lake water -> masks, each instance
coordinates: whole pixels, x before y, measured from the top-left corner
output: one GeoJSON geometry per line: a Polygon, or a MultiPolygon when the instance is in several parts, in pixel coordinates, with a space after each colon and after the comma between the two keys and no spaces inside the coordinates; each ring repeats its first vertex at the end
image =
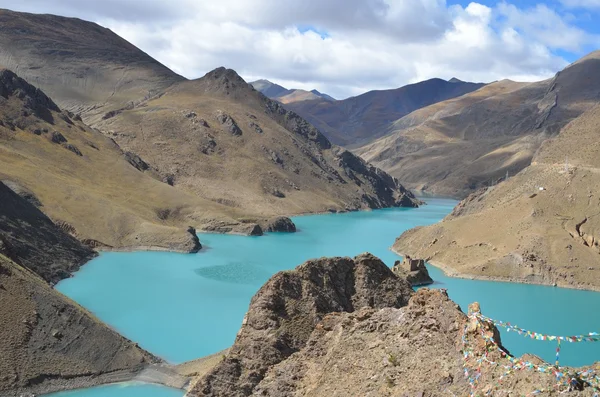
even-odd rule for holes
{"type": "MultiPolygon", "coordinates": [[[[391,266],[399,257],[389,250],[395,238],[408,228],[437,222],[450,212],[456,201],[443,199],[428,199],[428,204],[418,209],[388,209],[375,211],[305,216],[293,218],[300,232],[294,234],[274,233],[259,237],[200,234],[204,249],[196,255],[154,252],[104,253],[83,267],[75,276],[58,284],[57,289],[92,311],[101,319],[149,351],[175,364],[220,351],[232,345],[252,295],[276,271],[294,268],[308,259],[324,256],[352,256],[368,251],[378,256],[391,266]]],[[[450,295],[465,310],[470,302],[480,301],[484,315],[518,324],[522,327],[549,334],[579,334],[600,330],[600,316],[595,314],[600,306],[600,293],[520,284],[466,280],[446,277],[440,270],[429,266],[429,272],[436,282],[433,288],[447,288],[450,295]]],[[[503,341],[513,354],[534,353],[551,362],[554,358],[555,344],[533,341],[517,335],[503,333],[503,341]]],[[[572,365],[588,364],[600,358],[600,344],[563,344],[561,363],[572,365]]],[[[75,397],[97,397],[87,393],[75,397]]]]}
{"type": "Polygon", "coordinates": [[[122,384],[110,385],[80,390],[67,391],[48,395],[45,397],[183,397],[184,391],[155,385],[135,383],[124,383],[122,384]]]}

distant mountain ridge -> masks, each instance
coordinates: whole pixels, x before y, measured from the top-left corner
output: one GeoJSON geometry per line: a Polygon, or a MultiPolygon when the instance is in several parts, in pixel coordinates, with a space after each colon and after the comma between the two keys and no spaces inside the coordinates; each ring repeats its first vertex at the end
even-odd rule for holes
{"type": "Polygon", "coordinates": [[[534,83],[519,83],[508,80],[496,82],[471,93],[417,110],[389,124],[385,136],[356,149],[356,153],[394,175],[412,188],[434,194],[464,198],[470,193],[483,186],[490,186],[507,175],[511,176],[528,166],[539,147],[547,138],[555,136],[564,126],[600,101],[600,50],[592,53],[559,72],[551,79],[534,83]]]}
{"type": "Polygon", "coordinates": [[[333,97],[322,93],[315,89],[308,91],[300,89],[288,89],[277,84],[271,82],[268,80],[262,79],[250,83],[254,88],[262,93],[266,96],[277,101],[285,104],[295,102],[313,100],[317,100],[336,101],[333,97]]]}
{"type": "Polygon", "coordinates": [[[456,79],[451,82],[440,79],[431,79],[421,82],[408,85],[395,89],[370,91],[361,95],[338,101],[315,100],[286,103],[286,107],[305,118],[325,134],[333,143],[352,147],[370,142],[386,134],[389,124],[413,111],[432,104],[469,93],[482,87],[486,84],[462,82],[456,79]]]}

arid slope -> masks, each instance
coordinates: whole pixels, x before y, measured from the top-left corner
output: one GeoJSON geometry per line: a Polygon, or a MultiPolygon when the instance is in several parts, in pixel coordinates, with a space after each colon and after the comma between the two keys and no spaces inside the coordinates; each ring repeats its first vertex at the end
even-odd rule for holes
{"type": "Polygon", "coordinates": [[[57,105],[42,92],[7,70],[0,70],[0,180],[5,182],[13,189],[37,202],[41,210],[69,233],[93,246],[126,247],[150,247],[189,252],[198,248],[195,236],[187,231],[187,225],[200,226],[214,219],[233,221],[229,214],[236,216],[229,208],[176,189],[154,178],[158,174],[138,161],[138,156],[124,153],[115,142],[82,123],[76,116],[60,110],[57,105]]]}
{"type": "Polygon", "coordinates": [[[348,151],[334,146],[315,128],[297,115],[256,91],[232,70],[220,68],[197,80],[177,83],[158,97],[103,121],[97,125],[109,134],[125,149],[137,153],[160,172],[164,180],[181,189],[232,208],[262,215],[289,214],[345,209],[378,208],[399,205],[412,205],[410,193],[385,173],[370,166],[348,151]]]}
{"type": "Polygon", "coordinates": [[[555,285],[569,287],[600,290],[600,164],[600,145],[599,141],[600,105],[596,106],[566,126],[556,138],[544,142],[531,165],[515,176],[491,188],[483,189],[465,199],[443,222],[431,226],[413,229],[404,233],[393,246],[396,251],[416,257],[428,259],[446,269],[448,273],[467,277],[488,278],[555,285]]]}
{"type": "MultiPolygon", "coordinates": [[[[157,240],[166,239],[165,245],[170,246],[169,238],[156,227],[156,220],[168,227],[189,225],[210,230],[251,232],[257,229],[253,226],[236,226],[240,219],[252,223],[265,216],[417,204],[397,181],[348,152],[332,146],[326,138],[304,120],[254,90],[231,70],[220,68],[197,80],[189,81],[179,76],[112,32],[93,23],[59,16],[18,13],[2,10],[0,14],[0,64],[15,68],[42,90],[48,89],[56,103],[89,124],[111,138],[126,151],[127,159],[147,175],[164,182],[164,187],[132,170],[125,171],[129,180],[112,177],[124,163],[105,156],[103,164],[85,161],[106,153],[77,140],[76,130],[85,126],[65,124],[60,132],[82,152],[83,156],[54,158],[63,170],[76,168],[82,183],[77,189],[78,199],[73,194],[51,203],[46,199],[45,210],[53,219],[64,220],[73,225],[82,236],[90,238],[91,221],[82,226],[73,224],[86,209],[88,220],[95,209],[82,199],[99,193],[117,200],[119,205],[107,205],[104,213],[116,212],[115,221],[93,226],[94,232],[110,228],[99,241],[105,244],[119,246],[155,246],[157,240]],[[155,186],[138,186],[131,177],[155,186]],[[132,226],[131,216],[138,218],[136,226],[132,226]]],[[[14,179],[23,179],[25,187],[44,200],[43,184],[16,174],[14,179]]],[[[41,138],[16,133],[13,139],[38,142],[41,138]]],[[[19,150],[39,150],[37,146],[20,144],[20,149],[12,148],[13,154],[20,154],[19,150]]],[[[52,154],[37,152],[36,166],[43,166],[44,156],[52,154]]],[[[105,140],[101,145],[119,150],[111,141],[105,140]]],[[[90,141],[92,130],[78,135],[90,141]]],[[[60,181],[53,180],[51,186],[61,186],[60,181]]],[[[21,171],[12,169],[6,178],[21,171]]],[[[36,172],[30,165],[29,176],[36,172]]]]}
{"type": "Polygon", "coordinates": [[[600,52],[595,52],[568,67],[549,80],[530,84],[517,83],[505,80],[491,84],[472,93],[418,110],[394,122],[389,129],[386,136],[354,151],[365,159],[389,172],[411,188],[434,194],[458,197],[462,198],[481,187],[493,185],[508,174],[513,175],[528,165],[543,141],[556,135],[561,128],[600,100],[600,52]]]}
{"type": "Polygon", "coordinates": [[[129,380],[140,370],[157,359],[104,325],[88,312],[52,288],[50,284],[68,276],[95,253],[66,233],[43,214],[32,202],[32,197],[22,198],[0,182],[0,271],[0,396],[20,396],[24,393],[45,393],[66,388],[83,387],[116,380],[129,380]]]}
{"type": "Polygon", "coordinates": [[[107,29],[88,21],[45,14],[34,14],[15,12],[8,10],[0,10],[0,65],[12,70],[35,86],[41,88],[63,108],[83,115],[86,122],[98,121],[103,115],[112,110],[130,106],[138,101],[156,94],[173,83],[185,80],[128,42],[107,29]]]}

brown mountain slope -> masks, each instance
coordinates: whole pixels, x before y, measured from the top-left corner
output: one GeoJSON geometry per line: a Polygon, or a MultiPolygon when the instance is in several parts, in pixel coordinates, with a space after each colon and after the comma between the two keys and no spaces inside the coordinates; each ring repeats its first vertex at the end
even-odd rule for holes
{"type": "Polygon", "coordinates": [[[335,101],[335,99],[328,95],[315,90],[308,91],[300,89],[287,89],[277,84],[271,82],[267,80],[262,79],[248,83],[254,87],[254,88],[269,98],[285,104],[294,102],[312,100],[320,100],[335,101]]]}
{"type": "Polygon", "coordinates": [[[58,101],[60,106],[75,113],[81,113],[88,122],[98,121],[106,112],[125,107],[142,99],[153,95],[172,84],[183,79],[111,31],[96,24],[78,19],[49,15],[41,15],[0,10],[0,65],[12,70],[31,83],[41,88],[51,97],[58,101]]]}
{"type": "Polygon", "coordinates": [[[312,100],[326,100],[331,101],[327,97],[323,97],[323,96],[315,93],[315,92],[298,89],[294,89],[291,93],[275,98],[278,101],[284,104],[287,104],[297,102],[312,100]]]}
{"type": "Polygon", "coordinates": [[[386,174],[368,165],[348,151],[335,147],[316,129],[301,118],[253,89],[233,71],[220,68],[197,80],[176,84],[159,97],[145,102],[133,109],[126,110],[98,124],[99,128],[110,133],[120,146],[140,155],[160,171],[161,175],[173,185],[209,200],[221,203],[234,209],[242,209],[254,214],[269,215],[324,211],[330,209],[378,208],[397,205],[413,205],[410,193],[386,174]]]}
{"type": "Polygon", "coordinates": [[[412,113],[393,123],[388,135],[355,151],[365,159],[386,170],[403,181],[408,187],[440,195],[463,197],[482,186],[489,186],[507,174],[513,175],[528,165],[536,151],[544,140],[555,135],[561,128],[600,100],[600,52],[595,52],[570,66],[549,80],[531,84],[521,84],[508,81],[497,82],[465,96],[439,103],[412,113]]]}
{"type": "Polygon", "coordinates": [[[445,268],[450,274],[469,277],[501,279],[600,290],[600,145],[599,141],[600,105],[596,106],[566,126],[557,137],[544,142],[531,165],[512,178],[496,186],[475,193],[459,204],[453,213],[437,225],[413,229],[403,234],[393,246],[396,251],[429,260],[445,268]]]}
{"type": "Polygon", "coordinates": [[[62,111],[44,94],[11,72],[3,69],[0,73],[0,179],[8,182],[11,187],[38,202],[42,211],[71,234],[93,246],[100,244],[117,247],[140,246],[154,247],[188,252],[198,249],[197,239],[186,230],[188,225],[200,226],[216,218],[233,221],[230,216],[239,216],[229,208],[178,190],[153,178],[154,170],[139,171],[149,167],[133,155],[124,153],[114,142],[97,131],[88,127],[71,114],[62,111]]]}
{"type": "MultiPolygon", "coordinates": [[[[58,104],[81,114],[85,120],[101,130],[132,154],[129,159],[164,182],[176,186],[175,193],[163,186],[153,193],[161,212],[167,211],[167,224],[189,224],[214,230],[231,230],[233,221],[220,215],[248,219],[262,216],[415,204],[410,195],[390,176],[366,164],[350,153],[334,147],[317,130],[295,114],[286,111],[254,90],[232,71],[219,69],[198,80],[190,81],[183,79],[113,33],[95,24],[75,19],[44,15],[34,15],[1,11],[0,44],[0,63],[16,66],[42,89],[51,89],[58,104]],[[209,214],[220,222],[209,222],[209,214]]],[[[130,183],[124,190],[137,188],[130,183]]],[[[35,191],[31,182],[28,187],[35,191]]]]}
{"type": "Polygon", "coordinates": [[[156,360],[152,356],[101,323],[89,313],[75,303],[51,288],[47,283],[32,272],[22,267],[0,254],[0,324],[0,396],[22,396],[24,392],[34,393],[49,392],[66,388],[85,387],[117,380],[132,379],[137,372],[156,360]]]}
{"type": "Polygon", "coordinates": [[[337,144],[354,146],[375,140],[385,134],[390,123],[418,109],[446,99],[457,97],[481,88],[483,84],[468,83],[459,81],[455,82],[449,82],[439,79],[433,79],[391,90],[371,91],[358,96],[338,101],[317,100],[289,103],[285,106],[302,116],[324,133],[333,142],[337,144]]]}
{"type": "Polygon", "coordinates": [[[88,386],[113,380],[130,379],[140,370],[156,359],[102,324],[82,308],[50,287],[49,282],[53,283],[66,277],[84,261],[93,255],[92,251],[64,232],[41,213],[36,206],[0,183],[0,396],[22,396],[24,391],[36,393],[53,391],[58,389],[88,386]]]}

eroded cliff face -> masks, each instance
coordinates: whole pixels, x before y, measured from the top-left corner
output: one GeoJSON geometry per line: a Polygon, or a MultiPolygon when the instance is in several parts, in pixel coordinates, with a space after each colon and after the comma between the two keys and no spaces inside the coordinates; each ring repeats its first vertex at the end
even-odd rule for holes
{"type": "Polygon", "coordinates": [[[15,193],[0,181],[0,253],[29,269],[50,283],[54,283],[67,277],[84,263],[96,255],[92,249],[83,245],[73,237],[65,233],[35,206],[15,193]]]}
{"type": "MultiPolygon", "coordinates": [[[[212,371],[196,380],[187,396],[270,396],[274,397],[391,396],[492,395],[496,396],[527,395],[539,390],[541,395],[557,395],[568,388],[562,383],[557,388],[555,375],[525,369],[505,374],[510,354],[501,341],[494,325],[475,316],[479,311],[479,305],[472,305],[469,318],[448,296],[445,290],[430,290],[425,288],[413,293],[405,280],[396,276],[375,257],[366,254],[354,258],[325,258],[305,263],[293,271],[280,273],[272,277],[253,298],[246,318],[232,349],[212,371]]],[[[571,395],[593,396],[595,391],[579,379],[571,395]]],[[[534,365],[546,365],[534,356],[525,356],[515,361],[526,361],[534,365]]],[[[565,373],[573,374],[578,370],[564,369],[565,373]]]]}

